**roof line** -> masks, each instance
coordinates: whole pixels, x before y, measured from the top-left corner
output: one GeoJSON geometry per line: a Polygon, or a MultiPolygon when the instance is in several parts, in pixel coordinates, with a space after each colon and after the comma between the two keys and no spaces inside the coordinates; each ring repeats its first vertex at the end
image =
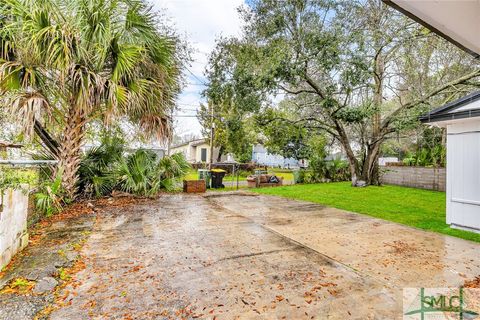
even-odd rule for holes
{"type": "Polygon", "coordinates": [[[462,111],[455,113],[450,113],[432,114],[434,115],[429,114],[422,116],[419,118],[422,123],[438,122],[443,121],[456,120],[463,119],[467,119],[476,117],[480,117],[480,109],[475,109],[473,110],[468,110],[462,111]]]}
{"type": "Polygon", "coordinates": [[[470,93],[470,94],[433,110],[430,112],[419,117],[420,121],[426,123],[434,121],[441,121],[459,119],[467,118],[476,117],[480,116],[480,109],[465,110],[451,113],[449,112],[475,101],[480,100],[480,91],[470,93]]]}
{"type": "Polygon", "coordinates": [[[447,111],[458,108],[465,105],[480,99],[480,91],[476,91],[469,94],[465,96],[453,101],[446,104],[431,111],[430,114],[434,114],[447,111]]]}
{"type": "Polygon", "coordinates": [[[173,146],[170,148],[175,148],[187,145],[196,141],[199,141],[197,142],[208,140],[205,138],[198,138],[200,139],[195,139],[179,144],[173,146]]]}

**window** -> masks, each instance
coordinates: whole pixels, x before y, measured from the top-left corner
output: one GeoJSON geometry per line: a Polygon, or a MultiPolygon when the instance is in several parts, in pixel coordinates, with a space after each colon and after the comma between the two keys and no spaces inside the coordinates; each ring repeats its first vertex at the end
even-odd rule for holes
{"type": "Polygon", "coordinates": [[[201,160],[202,162],[206,162],[207,160],[207,149],[205,148],[201,148],[201,160]]]}

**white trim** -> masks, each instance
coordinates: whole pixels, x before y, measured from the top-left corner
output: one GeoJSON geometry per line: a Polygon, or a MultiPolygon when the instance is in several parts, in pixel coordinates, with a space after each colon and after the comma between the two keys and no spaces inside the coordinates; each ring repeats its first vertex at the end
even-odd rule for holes
{"type": "Polygon", "coordinates": [[[467,204],[473,205],[480,206],[480,201],[470,200],[456,198],[452,198],[451,201],[454,202],[458,203],[467,204]]]}
{"type": "Polygon", "coordinates": [[[476,228],[464,226],[453,223],[449,225],[451,228],[460,230],[472,232],[476,233],[480,233],[480,230],[476,228]]]}

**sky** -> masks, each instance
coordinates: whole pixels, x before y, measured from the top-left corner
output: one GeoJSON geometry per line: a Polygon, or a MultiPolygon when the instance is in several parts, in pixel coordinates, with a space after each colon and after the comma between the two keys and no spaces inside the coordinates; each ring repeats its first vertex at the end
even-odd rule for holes
{"type": "Polygon", "coordinates": [[[201,135],[201,127],[196,117],[191,117],[195,115],[200,103],[205,101],[201,98],[201,93],[204,88],[205,79],[204,72],[207,65],[208,56],[215,46],[215,40],[220,36],[230,36],[240,34],[242,24],[236,8],[243,4],[243,0],[150,0],[156,9],[163,11],[180,34],[184,36],[194,51],[192,56],[193,61],[186,71],[187,86],[183,90],[178,99],[178,105],[180,109],[175,117],[175,134],[181,136],[192,134],[201,135]],[[186,115],[190,117],[184,117],[180,115],[186,115]]]}

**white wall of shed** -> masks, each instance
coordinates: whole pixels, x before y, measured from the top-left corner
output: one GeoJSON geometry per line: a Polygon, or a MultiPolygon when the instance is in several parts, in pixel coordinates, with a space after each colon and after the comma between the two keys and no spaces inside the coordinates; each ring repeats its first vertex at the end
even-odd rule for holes
{"type": "Polygon", "coordinates": [[[474,230],[480,232],[480,117],[475,120],[451,122],[447,125],[447,222],[453,226],[474,230]]]}

